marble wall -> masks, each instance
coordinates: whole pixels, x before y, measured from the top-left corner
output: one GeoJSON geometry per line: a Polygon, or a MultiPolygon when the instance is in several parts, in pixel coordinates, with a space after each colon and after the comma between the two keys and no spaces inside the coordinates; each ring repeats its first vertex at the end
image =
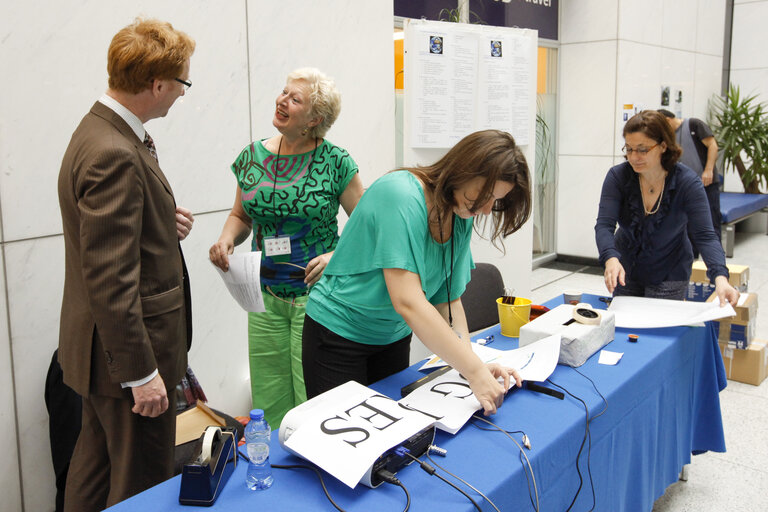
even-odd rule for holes
{"type": "Polygon", "coordinates": [[[764,102],[768,102],[768,52],[764,51],[768,44],[768,32],[765,28],[765,21],[768,17],[768,0],[735,0],[734,4],[730,70],[730,76],[731,82],[740,86],[743,93],[752,94],[759,94],[764,102]]]}
{"type": "MultiPolygon", "coordinates": [[[[768,17],[768,0],[734,0],[732,37],[731,42],[730,83],[740,86],[742,95],[757,95],[760,102],[768,103],[768,53],[764,52],[768,45],[768,32],[765,28],[765,21],[768,17]]],[[[726,176],[725,186],[727,190],[743,192],[743,186],[736,172],[728,172],[726,176]]]]}
{"type": "MultiPolygon", "coordinates": [[[[0,292],[0,436],[6,440],[6,460],[8,468],[17,468],[20,460],[19,456],[16,431],[16,399],[13,378],[13,362],[11,357],[9,336],[6,294],[0,292]]],[[[21,510],[20,471],[9,470],[0,472],[0,491],[6,499],[5,503],[9,510],[21,510]]],[[[3,272],[0,276],[0,285],[5,291],[5,275],[3,272]]],[[[4,254],[0,252],[0,261],[4,269],[5,258],[4,254]]],[[[39,392],[38,397],[43,396],[39,392]]]]}
{"type": "MultiPolygon", "coordinates": [[[[661,86],[669,86],[671,91],[681,90],[684,94],[679,108],[683,117],[706,118],[707,100],[720,92],[725,11],[725,0],[680,0],[673,2],[657,0],[585,0],[578,2],[561,2],[561,19],[558,147],[557,253],[597,259],[598,254],[594,239],[594,227],[603,179],[608,169],[622,160],[623,105],[629,103],[643,108],[660,109],[661,86]]],[[[677,110],[673,99],[669,110],[677,110]]]]}
{"type": "Polygon", "coordinates": [[[116,0],[46,0],[37,2],[4,2],[0,19],[0,64],[4,72],[0,88],[0,189],[1,238],[0,311],[0,436],[7,440],[7,468],[20,468],[0,473],[3,510],[52,511],[55,491],[48,439],[48,418],[42,398],[46,371],[58,338],[58,322],[63,280],[63,243],[56,187],[61,158],[77,123],[106,88],[106,50],[114,33],[140,15],[167,20],[196,39],[197,47],[191,62],[192,89],[175,104],[167,117],[149,122],[146,127],[155,139],[162,166],[174,189],[178,203],[191,209],[196,217],[194,229],[183,245],[192,281],[195,338],[189,360],[206,391],[210,405],[233,415],[246,414],[250,407],[246,343],[246,315],[232,302],[207,258],[208,247],[216,240],[234,199],[235,184],[228,166],[249,141],[274,134],[271,119],[276,97],[289,70],[305,65],[317,66],[335,78],[343,97],[343,111],[327,138],[348,149],[358,163],[366,185],[394,166],[394,121],[392,29],[392,1],[320,0],[309,2],[298,0],[232,0],[214,3],[203,0],[180,0],[120,2],[116,0]]]}

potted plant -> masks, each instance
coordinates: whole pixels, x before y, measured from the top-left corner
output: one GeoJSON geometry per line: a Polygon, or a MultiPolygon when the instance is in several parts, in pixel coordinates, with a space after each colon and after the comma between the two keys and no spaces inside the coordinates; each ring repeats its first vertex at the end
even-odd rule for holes
{"type": "Polygon", "coordinates": [[[768,112],[764,103],[759,102],[756,95],[742,97],[739,87],[731,84],[726,97],[713,96],[709,103],[708,122],[712,129],[723,157],[724,169],[733,168],[738,172],[746,193],[761,193],[761,187],[765,188],[768,183],[768,112]]]}

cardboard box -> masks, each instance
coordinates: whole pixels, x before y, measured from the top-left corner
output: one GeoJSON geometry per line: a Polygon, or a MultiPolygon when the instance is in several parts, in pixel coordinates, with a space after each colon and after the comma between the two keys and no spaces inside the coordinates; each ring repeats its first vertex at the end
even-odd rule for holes
{"type": "MultiPolygon", "coordinates": [[[[733,308],[737,315],[726,320],[744,323],[745,324],[756,318],[758,303],[758,295],[755,293],[743,293],[739,298],[739,304],[733,308]]],[[[712,302],[717,297],[714,293],[707,298],[707,302],[712,302]]]]}
{"type": "Polygon", "coordinates": [[[728,379],[754,385],[760,385],[768,373],[768,350],[766,347],[767,342],[763,340],[754,340],[746,350],[736,350],[727,342],[720,341],[719,344],[722,355],[727,377],[728,379]]]}
{"type": "Polygon", "coordinates": [[[694,282],[689,282],[685,298],[686,301],[705,302],[712,294],[715,290],[715,286],[708,283],[694,282]]]}
{"type": "Polygon", "coordinates": [[[747,349],[750,343],[754,340],[756,319],[750,321],[745,323],[724,319],[719,321],[715,321],[715,327],[718,332],[718,341],[734,343],[734,347],[738,349],[747,349]]]}
{"type": "MultiPolygon", "coordinates": [[[[749,266],[733,264],[726,264],[730,274],[729,283],[741,292],[745,292],[748,290],[749,270],[749,266]]],[[[695,283],[709,283],[710,281],[706,274],[707,268],[703,261],[697,260],[693,262],[691,275],[689,281],[695,283]]]]}
{"type": "Polygon", "coordinates": [[[198,439],[203,433],[207,427],[212,425],[226,427],[226,420],[215,413],[201,401],[199,399],[195,406],[181,413],[176,416],[176,446],[198,439]]]}

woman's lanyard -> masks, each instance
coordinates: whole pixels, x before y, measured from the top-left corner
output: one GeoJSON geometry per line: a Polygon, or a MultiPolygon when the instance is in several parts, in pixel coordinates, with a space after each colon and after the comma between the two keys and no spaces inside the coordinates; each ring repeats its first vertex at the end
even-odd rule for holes
{"type": "Polygon", "coordinates": [[[443,232],[440,211],[437,212],[439,226],[439,230],[442,248],[442,264],[444,272],[445,284],[447,293],[448,309],[448,316],[449,326],[453,329],[453,323],[451,307],[451,284],[454,261],[454,245],[453,228],[455,221],[455,213],[452,214],[451,229],[450,237],[451,241],[450,266],[450,273],[448,273],[445,262],[445,249],[443,239],[443,232]]]}
{"type": "MultiPolygon", "coordinates": [[[[274,235],[270,237],[264,237],[264,251],[265,255],[270,257],[280,255],[291,254],[290,236],[280,236],[279,233],[276,197],[276,188],[278,177],[280,155],[283,137],[281,135],[278,147],[277,155],[274,164],[273,196],[272,198],[273,214],[275,230],[274,235]]],[[[311,158],[307,166],[307,174],[306,179],[308,179],[311,172],[319,140],[315,137],[315,146],[312,153],[311,158]]]]}

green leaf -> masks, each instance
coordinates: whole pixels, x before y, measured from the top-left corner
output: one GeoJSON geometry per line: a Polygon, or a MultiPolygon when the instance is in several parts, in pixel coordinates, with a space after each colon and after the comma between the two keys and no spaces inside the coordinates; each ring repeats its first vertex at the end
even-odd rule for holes
{"type": "Polygon", "coordinates": [[[709,110],[707,117],[723,156],[725,170],[738,171],[745,189],[754,181],[764,186],[768,181],[768,121],[765,103],[759,101],[757,95],[742,95],[739,87],[731,83],[726,97],[713,96],[708,103],[709,110]]]}

